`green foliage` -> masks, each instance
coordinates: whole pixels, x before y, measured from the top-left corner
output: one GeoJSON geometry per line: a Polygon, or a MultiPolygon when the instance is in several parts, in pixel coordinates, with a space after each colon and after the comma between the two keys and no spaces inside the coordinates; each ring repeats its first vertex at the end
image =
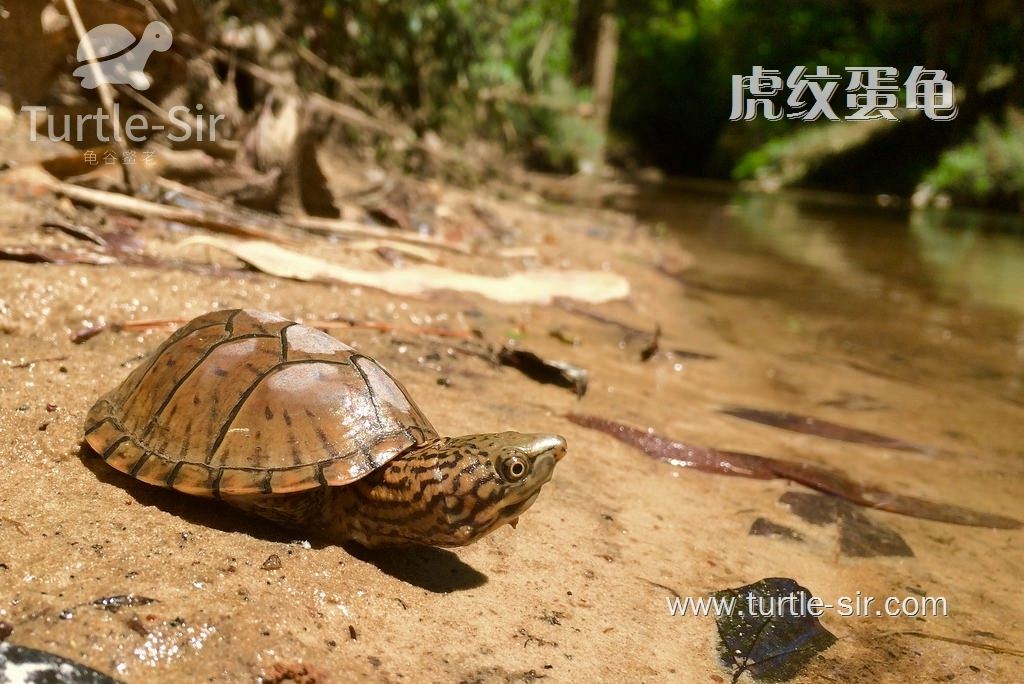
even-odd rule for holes
{"type": "Polygon", "coordinates": [[[985,117],[978,125],[972,138],[967,142],[943,153],[936,167],[925,176],[922,184],[932,192],[948,194],[955,200],[973,204],[1009,208],[1024,206],[1024,113],[1018,110],[1009,110],[1001,124],[985,117]]]}
{"type": "MultiPolygon", "coordinates": [[[[268,20],[358,81],[373,101],[411,123],[418,131],[436,130],[450,140],[483,137],[500,141],[542,167],[571,172],[601,144],[593,125],[578,113],[587,108],[589,93],[571,84],[586,71],[572,61],[594,45],[577,37],[577,11],[584,7],[581,37],[594,39],[591,19],[604,7],[615,7],[621,32],[611,124],[618,138],[631,142],[630,153],[676,174],[760,179],[779,184],[808,183],[854,191],[898,192],[912,189],[930,167],[929,182],[968,198],[1007,194],[1007,183],[1018,183],[1015,123],[979,128],[972,143],[935,162],[941,149],[964,140],[981,114],[999,113],[1008,103],[1024,104],[1024,14],[1007,0],[950,3],[946,0],[888,3],[877,0],[619,0],[313,0],[197,0],[245,23],[268,20]],[[964,98],[960,119],[931,128],[911,121],[898,127],[813,124],[795,120],[730,122],[732,75],[749,75],[755,65],[788,73],[796,66],[822,66],[839,75],[851,66],[892,66],[904,77],[916,65],[945,70],[964,98]],[[999,71],[1002,86],[984,85],[999,71]]],[[[335,97],[347,94],[313,68],[303,75],[335,97]]],[[[830,102],[841,117],[845,112],[846,94],[841,88],[830,102]]]]}

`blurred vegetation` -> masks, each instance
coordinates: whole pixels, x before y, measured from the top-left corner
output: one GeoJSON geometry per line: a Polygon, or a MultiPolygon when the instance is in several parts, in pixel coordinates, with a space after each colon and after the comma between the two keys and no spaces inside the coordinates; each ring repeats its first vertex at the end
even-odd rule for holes
{"type": "Polygon", "coordinates": [[[1009,110],[1001,122],[983,117],[969,141],[942,153],[935,168],[924,177],[922,191],[936,195],[945,194],[958,204],[983,204],[1024,213],[1024,115],[1018,110],[1009,110]]]}
{"type": "MultiPolygon", "coordinates": [[[[589,90],[574,88],[569,77],[574,6],[561,0],[323,0],[305,3],[283,0],[207,2],[206,8],[242,25],[269,21],[335,67],[352,76],[359,88],[372,96],[375,106],[394,112],[421,133],[430,130],[441,131],[445,138],[460,142],[474,135],[503,143],[509,151],[521,153],[533,166],[571,173],[577,161],[597,146],[595,129],[578,111],[589,101],[589,90]]],[[[322,74],[307,70],[312,85],[344,101],[346,94],[322,74]]]]}
{"type": "MultiPolygon", "coordinates": [[[[244,23],[274,19],[288,35],[349,75],[381,107],[393,111],[420,131],[435,130],[453,141],[477,136],[497,141],[539,168],[569,172],[601,144],[591,118],[589,71],[579,58],[593,53],[594,16],[613,11],[620,27],[617,75],[612,114],[611,160],[627,166],[655,165],[672,174],[761,180],[767,188],[794,184],[862,192],[910,194],[924,187],[936,197],[945,193],[958,202],[1017,207],[1024,196],[1021,154],[1021,114],[1024,109],[1024,13],[1018,0],[781,0],[771,3],[746,0],[324,0],[301,3],[296,0],[205,0],[206,7],[244,23]],[[838,122],[766,121],[729,122],[732,74],[749,75],[754,64],[781,71],[784,77],[794,66],[825,66],[845,78],[830,102],[841,117],[845,112],[846,66],[889,66],[899,68],[901,84],[914,65],[945,70],[957,89],[959,116],[951,122],[933,122],[921,116],[902,116],[899,124],[838,122]]],[[[326,91],[335,87],[326,78],[310,73],[326,91]]]]}

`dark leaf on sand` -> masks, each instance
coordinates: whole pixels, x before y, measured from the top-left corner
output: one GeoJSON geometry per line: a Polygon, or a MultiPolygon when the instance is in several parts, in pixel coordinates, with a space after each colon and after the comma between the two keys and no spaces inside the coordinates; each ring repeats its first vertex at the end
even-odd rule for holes
{"type": "Polygon", "coordinates": [[[781,538],[799,542],[804,541],[803,535],[789,527],[774,522],[762,517],[758,517],[752,524],[748,534],[752,536],[760,536],[781,538]]]}
{"type": "Polygon", "coordinates": [[[724,451],[706,447],[686,444],[673,439],[596,416],[572,413],[565,417],[575,424],[603,432],[642,451],[649,456],[678,467],[692,468],[706,472],[761,479],[783,478],[862,506],[871,507],[915,517],[962,525],[1008,529],[1020,529],[1023,523],[1016,519],[894,493],[869,485],[856,482],[840,471],[807,462],[795,462],[739,452],[724,451]]]}
{"type": "Polygon", "coordinates": [[[584,369],[566,362],[545,360],[531,352],[507,347],[501,349],[498,354],[498,359],[501,364],[515,368],[531,379],[543,383],[571,389],[576,393],[577,397],[581,397],[586,393],[589,377],[589,373],[584,369]]]}
{"type": "Polygon", "coordinates": [[[7,643],[0,643],[0,682],[23,682],[27,684],[118,684],[118,680],[113,679],[102,673],[57,655],[35,649],[7,643]]]}
{"type": "Polygon", "coordinates": [[[790,491],[785,493],[779,498],[779,502],[787,506],[790,511],[808,523],[820,526],[837,522],[839,515],[839,505],[841,500],[835,497],[805,492],[790,491]]]}
{"type": "Polygon", "coordinates": [[[724,665],[732,670],[734,683],[746,671],[757,681],[780,682],[791,679],[814,657],[835,643],[836,637],[823,627],[809,604],[813,594],[793,580],[786,578],[769,578],[738,588],[721,590],[712,595],[720,601],[733,601],[733,610],[723,610],[716,618],[719,637],[719,655],[724,665]]]}
{"type": "Polygon", "coordinates": [[[912,550],[897,532],[879,522],[875,521],[847,502],[835,497],[803,492],[786,492],[778,501],[788,506],[792,512],[808,522],[818,525],[838,522],[840,551],[842,555],[854,557],[872,557],[885,556],[910,557],[914,555],[912,550]]]}
{"type": "Polygon", "coordinates": [[[899,534],[887,526],[872,520],[861,511],[845,504],[845,509],[840,524],[840,553],[845,556],[858,557],[914,557],[913,551],[899,534]]]}
{"type": "Polygon", "coordinates": [[[790,431],[823,437],[830,439],[878,447],[920,453],[932,453],[934,449],[883,435],[845,426],[816,418],[783,411],[766,410],[743,407],[731,407],[720,410],[723,413],[746,420],[790,431]]]}

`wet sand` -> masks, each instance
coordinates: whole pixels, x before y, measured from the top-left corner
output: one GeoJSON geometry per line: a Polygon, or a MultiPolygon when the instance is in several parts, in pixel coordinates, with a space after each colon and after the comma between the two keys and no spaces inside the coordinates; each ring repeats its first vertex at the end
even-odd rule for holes
{"type": "MultiPolygon", "coordinates": [[[[597,414],[699,444],[835,466],[862,480],[926,498],[1024,517],[1022,348],[1021,316],[937,287],[900,238],[853,241],[814,228],[829,212],[794,210],[715,197],[679,196],[667,205],[651,200],[641,223],[624,214],[495,197],[432,185],[457,218],[481,200],[513,228],[515,244],[537,247],[537,262],[450,258],[455,266],[491,273],[535,265],[611,269],[631,280],[631,298],[594,308],[643,330],[662,327],[661,347],[710,353],[718,359],[639,358],[645,341],[556,307],[502,305],[454,292],[402,299],[369,289],[281,280],[258,274],[234,278],[137,267],[0,263],[0,598],[0,619],[14,627],[9,642],[54,652],[129,682],[241,682],[263,677],[308,682],[730,681],[717,659],[713,618],[669,616],[666,601],[743,585],[768,577],[791,577],[830,603],[844,596],[940,596],[948,601],[947,617],[821,617],[839,640],[796,681],[1016,681],[1022,658],[997,650],[1020,649],[1024,638],[1019,580],[1024,554],[1020,532],[967,528],[868,510],[867,515],[902,535],[914,557],[850,558],[839,553],[836,527],[809,525],[777,502],[797,485],[682,472],[560,417],[569,410],[597,414]],[[331,318],[478,329],[494,344],[515,337],[522,348],[588,368],[592,378],[585,398],[455,351],[452,339],[352,329],[335,335],[375,358],[400,378],[442,434],[508,430],[561,432],[570,451],[516,531],[507,526],[467,549],[371,552],[316,543],[208,502],[141,485],[110,470],[81,447],[83,419],[94,400],[119,382],[168,332],[105,332],[77,346],[69,336],[88,321],[181,318],[230,307],[260,308],[292,318],[331,318]],[[728,404],[796,411],[937,447],[941,455],[925,456],[839,442],[754,425],[717,412],[728,404]],[[750,230],[762,220],[810,226],[792,251],[750,230]],[[805,542],[747,535],[753,521],[763,517],[801,532],[805,542]],[[123,593],[156,599],[112,613],[82,604],[123,593]],[[686,285],[654,268],[660,260],[682,267],[686,285]],[[574,347],[550,335],[555,328],[580,338],[574,347]],[[263,569],[275,554],[281,567],[263,569]]],[[[38,227],[57,205],[53,198],[19,198],[4,189],[0,246],[79,243],[38,227]]],[[[147,253],[166,257],[189,231],[146,222],[137,231],[147,253]]],[[[349,264],[378,268],[382,262],[309,236],[296,249],[349,264]]],[[[877,235],[899,224],[873,221],[877,235]]]]}

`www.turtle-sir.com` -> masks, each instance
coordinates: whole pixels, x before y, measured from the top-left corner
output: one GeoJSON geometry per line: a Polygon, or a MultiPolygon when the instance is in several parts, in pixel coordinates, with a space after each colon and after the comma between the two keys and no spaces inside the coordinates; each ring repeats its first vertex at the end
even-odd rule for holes
{"type": "Polygon", "coordinates": [[[678,597],[666,598],[668,615],[681,617],[696,616],[718,616],[733,615],[740,611],[756,617],[767,618],[810,615],[816,617],[830,611],[842,617],[947,617],[948,607],[945,597],[934,596],[874,597],[857,592],[854,596],[839,596],[834,603],[826,602],[820,598],[802,593],[788,594],[770,597],[750,595],[743,597],[736,596],[678,597]]]}

